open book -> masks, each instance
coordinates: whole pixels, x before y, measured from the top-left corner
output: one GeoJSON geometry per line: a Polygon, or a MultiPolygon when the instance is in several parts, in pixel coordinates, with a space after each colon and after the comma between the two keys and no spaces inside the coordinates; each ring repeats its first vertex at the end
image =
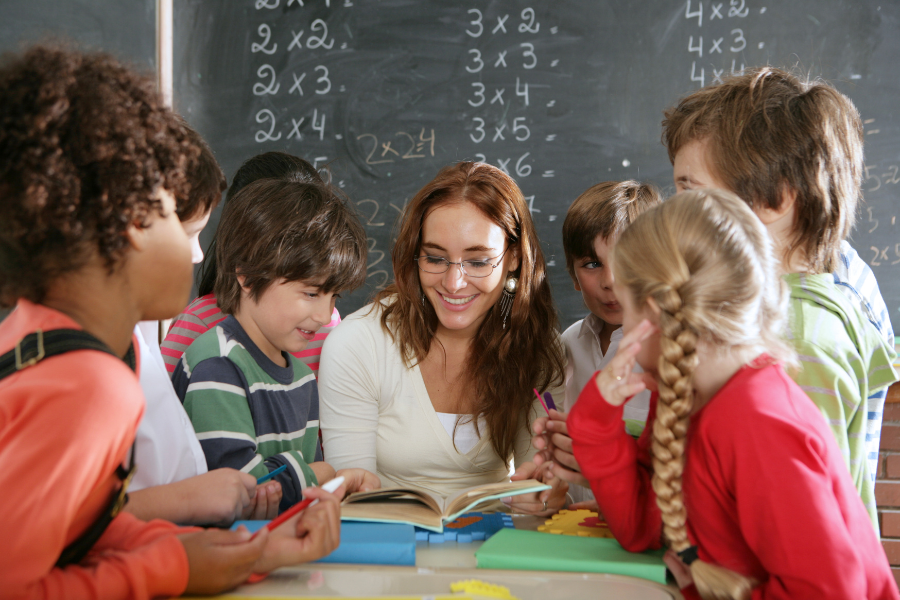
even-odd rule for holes
{"type": "Polygon", "coordinates": [[[477,506],[505,497],[542,491],[552,487],[532,479],[519,481],[512,481],[479,486],[465,490],[445,500],[415,488],[395,487],[351,494],[342,503],[341,519],[351,521],[394,522],[411,524],[434,532],[443,533],[443,523],[452,521],[462,514],[470,511],[477,506]]]}

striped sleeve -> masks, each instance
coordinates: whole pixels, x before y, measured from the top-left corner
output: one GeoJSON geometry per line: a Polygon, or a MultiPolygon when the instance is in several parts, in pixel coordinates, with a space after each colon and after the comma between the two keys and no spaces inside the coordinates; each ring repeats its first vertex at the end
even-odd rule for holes
{"type": "Polygon", "coordinates": [[[869,474],[866,439],[869,409],[867,399],[861,396],[858,371],[862,368],[862,362],[857,356],[855,360],[839,352],[830,353],[820,346],[807,340],[793,340],[802,367],[794,376],[794,380],[819,408],[829,425],[850,472],[851,478],[877,530],[877,517],[874,494],[874,483],[869,474]]]}

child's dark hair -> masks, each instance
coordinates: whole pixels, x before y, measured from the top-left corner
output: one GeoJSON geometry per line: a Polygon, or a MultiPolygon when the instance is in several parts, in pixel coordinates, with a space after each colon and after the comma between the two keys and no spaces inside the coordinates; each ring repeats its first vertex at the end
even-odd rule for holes
{"type": "Polygon", "coordinates": [[[654,186],[631,180],[618,182],[612,181],[598,183],[581,194],[568,209],[563,226],[563,240],[567,271],[576,283],[575,260],[588,257],[598,261],[593,244],[598,235],[613,242],[640,213],[661,202],[660,194],[654,186]]]}
{"type": "Polygon", "coordinates": [[[365,283],[367,253],[366,234],[357,216],[350,206],[328,186],[314,183],[302,183],[264,178],[247,186],[225,205],[216,238],[218,271],[214,288],[218,306],[225,314],[233,314],[240,307],[242,287],[237,277],[242,276],[251,298],[256,301],[269,286],[280,279],[313,283],[326,293],[354,289],[365,283]]]}
{"type": "Polygon", "coordinates": [[[20,55],[6,56],[0,69],[0,305],[12,306],[20,296],[37,303],[43,301],[49,284],[60,276],[84,267],[96,254],[111,272],[123,258],[129,243],[125,233],[132,224],[144,225],[151,212],[163,210],[157,195],[161,188],[170,191],[178,201],[186,198],[189,187],[184,174],[187,165],[198,153],[180,119],[165,107],[150,78],[134,73],[106,54],[87,54],[57,47],[37,46],[20,55]]]}
{"type": "MultiPolygon", "coordinates": [[[[270,151],[252,157],[244,162],[234,175],[224,201],[226,205],[239,191],[249,184],[257,180],[269,178],[295,182],[325,184],[315,167],[306,160],[284,152],[276,151],[270,151]]],[[[200,267],[198,292],[199,296],[204,296],[213,292],[217,274],[216,249],[216,242],[214,238],[205,255],[204,260],[200,267]]]]}
{"type": "Polygon", "coordinates": [[[196,131],[186,126],[190,140],[200,151],[199,156],[189,164],[187,172],[187,179],[190,185],[190,191],[186,200],[179,202],[176,212],[182,222],[201,217],[215,208],[221,200],[223,191],[227,188],[226,178],[207,143],[196,131]]]}
{"type": "Polygon", "coordinates": [[[758,206],[779,209],[785,188],[797,193],[794,236],[782,260],[801,248],[813,272],[832,272],[837,264],[840,242],[848,236],[855,222],[857,205],[861,192],[863,165],[862,123],[856,108],[849,99],[827,83],[819,81],[804,81],[785,71],[770,67],[749,69],[742,74],[726,77],[721,84],[700,89],[664,112],[663,139],[671,161],[683,146],[697,139],[707,142],[707,161],[718,178],[754,209],[758,206]]]}

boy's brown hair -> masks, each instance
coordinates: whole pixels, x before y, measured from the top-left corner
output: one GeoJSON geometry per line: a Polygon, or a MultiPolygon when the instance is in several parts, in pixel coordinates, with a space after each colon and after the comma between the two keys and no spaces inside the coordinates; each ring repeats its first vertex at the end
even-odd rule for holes
{"type": "Polygon", "coordinates": [[[279,279],[310,282],[325,292],[336,292],[355,289],[365,283],[367,254],[366,234],[357,216],[344,200],[328,185],[263,179],[247,185],[226,204],[216,235],[217,271],[214,290],[218,305],[225,314],[234,314],[240,306],[242,287],[238,277],[242,276],[251,298],[256,302],[267,288],[279,279]]]}
{"type": "Polygon", "coordinates": [[[210,148],[203,138],[196,131],[185,125],[190,140],[199,150],[199,155],[188,166],[186,177],[190,185],[190,191],[186,199],[178,202],[176,212],[179,218],[183,222],[202,217],[214,209],[221,201],[222,193],[227,187],[227,180],[210,148]]]}
{"type": "Polygon", "coordinates": [[[160,188],[170,191],[179,202],[186,198],[189,187],[184,175],[187,164],[197,156],[198,150],[190,141],[182,120],[165,107],[150,78],[134,73],[106,54],[87,54],[51,46],[37,46],[20,55],[7,55],[0,66],[0,306],[12,306],[19,297],[41,303],[52,280],[83,267],[97,254],[111,273],[125,256],[128,245],[127,230],[133,223],[145,224],[148,216],[163,209],[157,194],[160,188]]]}
{"type": "Polygon", "coordinates": [[[581,194],[568,209],[563,226],[563,242],[567,270],[576,284],[575,261],[581,258],[589,257],[594,261],[598,260],[593,245],[598,235],[613,242],[629,224],[640,214],[661,201],[660,194],[654,186],[631,180],[618,182],[612,181],[598,183],[581,194]]]}
{"type": "Polygon", "coordinates": [[[857,109],[848,98],[826,83],[819,81],[803,81],[788,72],[770,67],[748,69],[742,74],[727,77],[721,84],[704,88],[689,95],[664,113],[663,137],[671,162],[683,146],[695,140],[707,141],[707,159],[716,176],[754,209],[758,207],[780,208],[783,191],[797,192],[794,237],[783,260],[799,249],[804,249],[810,268],[815,272],[831,272],[836,266],[840,244],[849,234],[855,222],[857,206],[860,197],[863,168],[862,124],[857,109]]]}

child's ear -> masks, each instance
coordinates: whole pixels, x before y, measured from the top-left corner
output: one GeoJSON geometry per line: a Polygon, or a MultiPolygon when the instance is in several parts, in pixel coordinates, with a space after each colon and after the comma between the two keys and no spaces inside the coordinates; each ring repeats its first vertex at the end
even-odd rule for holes
{"type": "Polygon", "coordinates": [[[784,217],[784,216],[794,209],[797,197],[797,190],[784,185],[781,192],[780,204],[777,209],[761,206],[757,207],[754,211],[763,224],[768,226],[784,217]]]}
{"type": "Polygon", "coordinates": [[[147,243],[147,227],[141,227],[139,223],[133,221],[126,230],[124,234],[128,241],[130,247],[134,250],[139,252],[145,250],[147,243]]]}
{"type": "Polygon", "coordinates": [[[246,277],[244,275],[238,274],[237,276],[237,280],[243,291],[249,293],[250,289],[245,286],[246,277]]]}

